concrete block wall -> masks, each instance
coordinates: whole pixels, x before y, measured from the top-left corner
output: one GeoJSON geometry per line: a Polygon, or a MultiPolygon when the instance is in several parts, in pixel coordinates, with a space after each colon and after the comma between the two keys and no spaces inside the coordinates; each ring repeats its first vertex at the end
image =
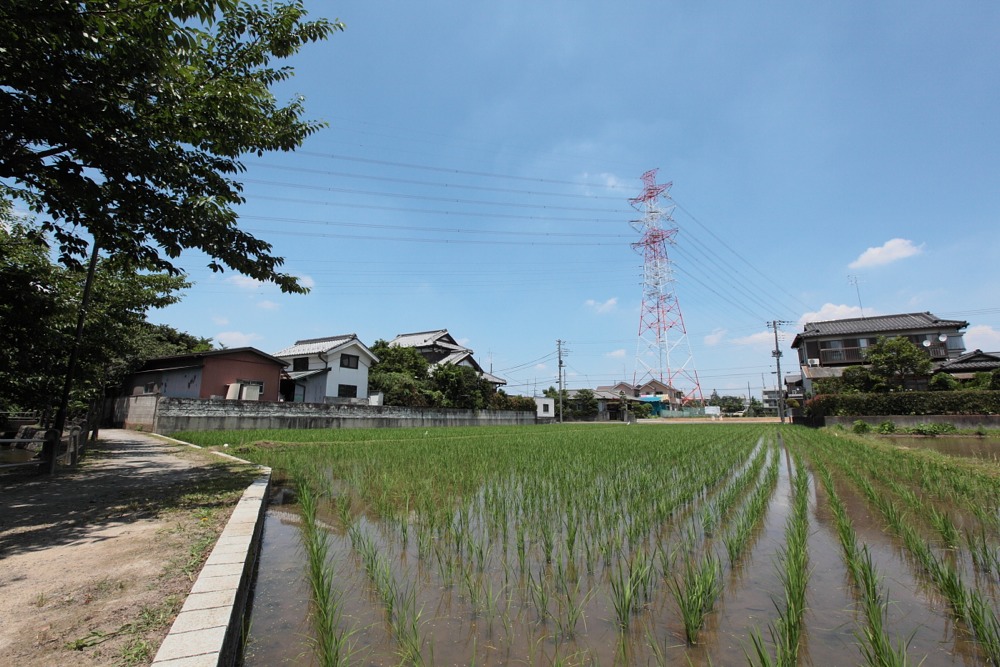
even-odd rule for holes
{"type": "Polygon", "coordinates": [[[527,425],[535,423],[535,412],[404,408],[396,406],[381,406],[220,400],[162,397],[157,402],[153,415],[153,422],[146,428],[159,433],[167,434],[190,430],[237,430],[260,429],[419,427],[501,425],[527,425]]]}

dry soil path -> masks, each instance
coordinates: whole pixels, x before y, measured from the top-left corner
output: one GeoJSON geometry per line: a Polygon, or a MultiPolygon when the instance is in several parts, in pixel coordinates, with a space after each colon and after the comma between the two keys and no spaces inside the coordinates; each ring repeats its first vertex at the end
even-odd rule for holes
{"type": "Polygon", "coordinates": [[[0,665],[83,665],[148,664],[190,588],[201,563],[253,474],[249,467],[219,464],[206,454],[141,433],[104,429],[78,468],[47,477],[17,475],[0,477],[0,665]]]}

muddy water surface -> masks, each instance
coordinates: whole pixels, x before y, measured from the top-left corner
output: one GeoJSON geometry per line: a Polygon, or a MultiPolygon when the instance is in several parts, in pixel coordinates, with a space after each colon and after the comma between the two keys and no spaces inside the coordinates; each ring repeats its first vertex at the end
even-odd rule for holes
{"type": "MultiPolygon", "coordinates": [[[[616,622],[603,563],[590,576],[580,568],[573,579],[576,599],[585,599],[583,614],[572,633],[561,632],[554,618],[561,612],[560,594],[549,588],[548,615],[540,614],[528,581],[516,574],[515,552],[490,554],[483,572],[472,570],[476,594],[463,581],[459,563],[449,582],[432,559],[417,559],[415,538],[403,546],[395,532],[362,516],[357,520],[390,563],[394,580],[416,588],[425,665],[468,665],[473,654],[477,665],[657,665],[657,652],[665,655],[666,664],[745,665],[751,628],[757,627],[767,638],[767,625],[776,619],[774,600],[783,596],[776,564],[790,510],[792,463],[780,449],[782,459],[778,483],[764,521],[740,564],[730,570],[720,538],[697,536],[702,548],[714,549],[723,559],[724,592],[699,636],[699,646],[686,646],[677,606],[669,589],[669,578],[658,573],[652,597],[623,632],[616,622]],[[480,596],[475,605],[469,594],[480,596]]],[[[268,511],[245,665],[317,664],[312,654],[309,597],[297,515],[285,505],[268,511]]],[[[889,633],[901,640],[910,639],[910,658],[924,665],[977,665],[976,653],[950,619],[947,607],[914,571],[898,545],[849,484],[838,478],[837,489],[855,524],[859,540],[868,545],[889,594],[889,633]]],[[[855,634],[864,618],[858,613],[825,495],[815,482],[811,484],[809,556],[810,577],[801,664],[850,665],[860,662],[855,634]]],[[[350,665],[399,665],[399,651],[381,601],[375,594],[348,536],[338,529],[329,530],[331,557],[337,566],[336,588],[343,594],[343,626],[350,629],[356,651],[350,665]]],[[[534,561],[529,570],[551,581],[554,566],[534,561]]],[[[690,509],[680,513],[677,529],[698,512],[690,509]]]]}
{"type": "Polygon", "coordinates": [[[1000,462],[1000,439],[992,438],[952,436],[930,437],[913,437],[895,436],[884,440],[898,447],[932,449],[943,454],[954,456],[978,458],[1000,462]]]}

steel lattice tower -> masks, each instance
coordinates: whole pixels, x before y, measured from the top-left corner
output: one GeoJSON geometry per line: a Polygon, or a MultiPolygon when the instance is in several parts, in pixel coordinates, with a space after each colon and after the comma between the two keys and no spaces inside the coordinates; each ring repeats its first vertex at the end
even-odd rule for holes
{"type": "Polygon", "coordinates": [[[630,204],[643,214],[642,219],[630,221],[631,226],[642,235],[641,241],[631,244],[643,257],[643,292],[633,384],[637,387],[651,379],[655,379],[683,393],[683,403],[693,400],[703,401],[703,397],[676,292],[672,264],[667,251],[668,245],[674,245],[678,230],[672,216],[673,205],[661,210],[658,204],[660,197],[670,200],[668,191],[672,183],[656,184],[657,168],[643,174],[642,179],[644,186],[642,195],[629,199],[630,204]]]}

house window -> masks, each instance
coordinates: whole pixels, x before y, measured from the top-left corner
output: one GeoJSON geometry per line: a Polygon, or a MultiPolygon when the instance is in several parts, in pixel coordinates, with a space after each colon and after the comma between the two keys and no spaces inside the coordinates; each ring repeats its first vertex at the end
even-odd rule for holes
{"type": "Polygon", "coordinates": [[[299,357],[293,359],[293,372],[303,372],[308,370],[309,364],[309,357],[299,357]]]}
{"type": "Polygon", "coordinates": [[[546,403],[542,404],[542,412],[545,413],[549,413],[550,411],[550,405],[546,403]]]}
{"type": "Polygon", "coordinates": [[[359,365],[359,356],[357,355],[342,354],[340,360],[340,366],[343,368],[357,369],[359,365]]]}
{"type": "Polygon", "coordinates": [[[338,398],[357,398],[357,385],[352,385],[338,384],[338,398]]]}
{"type": "Polygon", "coordinates": [[[143,389],[143,393],[148,394],[157,393],[157,387],[155,382],[150,382],[146,383],[143,389]]]}

